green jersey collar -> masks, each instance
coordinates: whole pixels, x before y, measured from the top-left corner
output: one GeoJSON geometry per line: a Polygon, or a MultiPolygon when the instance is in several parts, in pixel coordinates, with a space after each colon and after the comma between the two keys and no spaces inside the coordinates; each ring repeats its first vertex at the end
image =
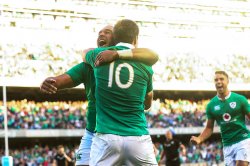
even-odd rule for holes
{"type": "Polygon", "coordinates": [[[133,45],[129,43],[119,42],[121,43],[119,43],[115,46],[123,46],[127,47],[131,49],[135,48],[134,45],[133,45]]]}
{"type": "MultiPolygon", "coordinates": [[[[231,95],[231,92],[229,92],[229,93],[225,98],[226,101],[231,95]]],[[[223,99],[221,98],[220,98],[217,94],[218,99],[221,100],[223,99]]]]}

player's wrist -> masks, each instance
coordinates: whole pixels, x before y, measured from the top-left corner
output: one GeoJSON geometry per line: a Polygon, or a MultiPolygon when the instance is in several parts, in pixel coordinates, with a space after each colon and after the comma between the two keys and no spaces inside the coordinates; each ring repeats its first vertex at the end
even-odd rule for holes
{"type": "Polygon", "coordinates": [[[119,55],[118,51],[114,51],[114,55],[113,53],[114,60],[115,60],[119,59],[119,55]]]}
{"type": "Polygon", "coordinates": [[[119,59],[129,59],[133,57],[133,53],[131,49],[128,49],[124,50],[118,50],[117,52],[119,59]]]}
{"type": "Polygon", "coordinates": [[[198,144],[202,143],[204,141],[202,137],[198,137],[199,141],[198,144]]]}

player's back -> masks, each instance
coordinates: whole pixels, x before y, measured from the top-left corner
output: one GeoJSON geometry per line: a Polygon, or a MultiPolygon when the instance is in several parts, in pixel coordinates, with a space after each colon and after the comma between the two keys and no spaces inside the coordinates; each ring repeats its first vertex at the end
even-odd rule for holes
{"type": "MultiPolygon", "coordinates": [[[[151,67],[145,65],[138,62],[121,60],[118,60],[111,63],[94,69],[96,80],[96,92],[97,118],[97,124],[96,128],[97,132],[104,133],[108,133],[120,135],[143,135],[148,134],[146,119],[144,112],[144,102],[146,93],[152,91],[152,76],[153,72],[151,67]]],[[[123,47],[119,47],[120,49],[124,49],[123,47]]]]}

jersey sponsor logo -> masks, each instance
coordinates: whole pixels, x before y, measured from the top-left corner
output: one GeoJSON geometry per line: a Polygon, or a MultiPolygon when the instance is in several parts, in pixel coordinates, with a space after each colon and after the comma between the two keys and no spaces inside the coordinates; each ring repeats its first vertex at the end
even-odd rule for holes
{"type": "Polygon", "coordinates": [[[236,106],[236,102],[232,102],[230,103],[229,104],[230,106],[233,110],[236,106]]]}
{"type": "Polygon", "coordinates": [[[220,105],[218,105],[214,107],[215,112],[216,111],[220,110],[220,105]]]}
{"type": "Polygon", "coordinates": [[[223,116],[223,120],[227,122],[231,120],[231,115],[227,113],[224,113],[223,116]]]}

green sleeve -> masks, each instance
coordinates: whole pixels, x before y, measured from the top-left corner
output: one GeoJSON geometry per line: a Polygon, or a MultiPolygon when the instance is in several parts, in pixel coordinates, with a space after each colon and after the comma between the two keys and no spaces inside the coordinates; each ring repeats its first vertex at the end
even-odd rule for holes
{"type": "Polygon", "coordinates": [[[247,99],[243,96],[243,102],[242,100],[243,109],[243,113],[246,114],[250,113],[250,106],[247,99]]]}
{"type": "Polygon", "coordinates": [[[83,61],[82,63],[76,65],[66,72],[66,74],[68,74],[71,78],[74,84],[74,86],[78,86],[79,84],[84,83],[84,73],[86,72],[83,72],[87,69],[86,68],[87,63],[86,65],[83,61]]]}
{"type": "Polygon", "coordinates": [[[206,108],[206,113],[207,119],[213,119],[213,116],[211,115],[210,104],[208,104],[206,108]]]}
{"type": "Polygon", "coordinates": [[[152,91],[153,89],[152,79],[152,75],[150,75],[147,87],[147,93],[152,91]]]}
{"type": "Polygon", "coordinates": [[[149,71],[148,69],[149,73],[148,76],[149,74],[149,79],[147,87],[147,93],[152,91],[153,89],[153,82],[152,84],[153,80],[152,82],[153,78],[153,72],[152,67],[149,67],[149,71]]]}
{"type": "Polygon", "coordinates": [[[90,65],[94,68],[95,67],[94,64],[96,58],[98,54],[97,54],[95,50],[90,50],[92,51],[87,52],[85,59],[86,59],[86,63],[90,65]]]}

